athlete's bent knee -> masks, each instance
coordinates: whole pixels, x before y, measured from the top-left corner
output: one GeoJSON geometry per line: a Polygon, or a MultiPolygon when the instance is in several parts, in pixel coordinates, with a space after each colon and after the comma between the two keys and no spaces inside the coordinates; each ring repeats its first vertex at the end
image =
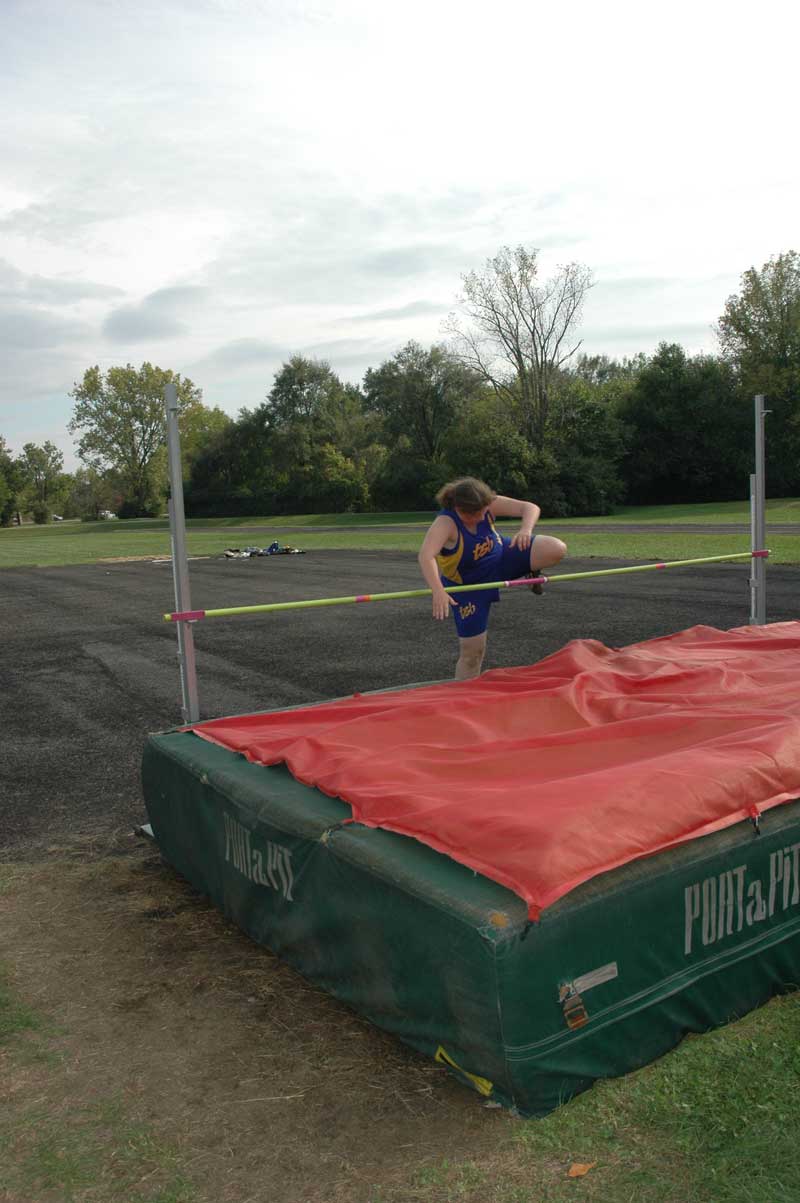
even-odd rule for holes
{"type": "Polygon", "coordinates": [[[485,649],[481,648],[461,649],[456,668],[456,674],[457,678],[462,680],[476,677],[480,674],[484,656],[485,649]]]}

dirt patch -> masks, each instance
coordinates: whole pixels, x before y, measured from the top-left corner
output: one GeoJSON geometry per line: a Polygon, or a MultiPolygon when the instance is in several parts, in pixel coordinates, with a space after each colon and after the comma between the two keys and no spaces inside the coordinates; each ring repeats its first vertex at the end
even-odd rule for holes
{"type": "MultiPolygon", "coordinates": [[[[504,1112],[489,1109],[439,1067],[413,1053],[310,984],[266,950],[253,944],[163,862],[151,843],[131,839],[126,855],[93,857],[96,849],[78,842],[51,848],[51,860],[0,865],[0,956],[10,968],[15,995],[54,1026],[50,1044],[59,1066],[28,1067],[5,1082],[18,1103],[39,1094],[45,1098],[44,1123],[114,1100],[136,1124],[146,1123],[175,1154],[170,1157],[191,1185],[190,1194],[158,1196],[222,1203],[267,1199],[272,1203],[379,1203],[440,1196],[428,1187],[418,1196],[415,1183],[446,1156],[457,1162],[483,1156],[487,1166],[520,1123],[504,1112]]],[[[123,1196],[115,1193],[113,1175],[67,1196],[40,1190],[29,1199],[151,1199],[129,1183],[123,1196]]],[[[151,1191],[164,1170],[145,1161],[142,1175],[151,1191]]],[[[9,1155],[19,1159],[24,1151],[19,1136],[9,1155]]],[[[6,1194],[9,1203],[22,1203],[28,1196],[6,1194]]]]}

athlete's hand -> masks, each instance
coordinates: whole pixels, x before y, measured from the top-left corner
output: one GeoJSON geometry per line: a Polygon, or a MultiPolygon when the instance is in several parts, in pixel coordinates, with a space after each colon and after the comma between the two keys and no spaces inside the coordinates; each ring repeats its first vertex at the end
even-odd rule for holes
{"type": "Polygon", "coordinates": [[[532,532],[523,528],[515,535],[511,541],[511,546],[519,548],[521,550],[526,550],[530,548],[532,540],[532,532]]]}
{"type": "Polygon", "coordinates": [[[450,607],[458,605],[457,601],[447,593],[444,589],[434,591],[432,598],[432,614],[433,618],[442,620],[448,618],[450,607]]]}

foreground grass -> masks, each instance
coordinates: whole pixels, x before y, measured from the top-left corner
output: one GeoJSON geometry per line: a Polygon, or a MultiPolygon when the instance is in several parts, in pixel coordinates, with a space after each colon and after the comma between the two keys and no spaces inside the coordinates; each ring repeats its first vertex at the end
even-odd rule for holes
{"type": "MultiPolygon", "coordinates": [[[[431,513],[405,513],[401,514],[314,515],[237,519],[196,519],[187,523],[187,549],[190,556],[220,556],[228,547],[263,546],[275,540],[311,551],[319,549],[416,551],[431,513]]],[[[748,550],[749,535],[742,533],[712,535],[685,533],[616,533],[614,527],[624,523],[739,524],[747,521],[747,503],[734,502],[708,506],[677,506],[628,508],[608,518],[543,521],[539,529],[565,535],[573,557],[599,557],[631,560],[678,559],[748,550]],[[597,532],[570,531],[576,525],[598,526],[597,532]]],[[[0,567],[55,566],[96,562],[109,559],[166,557],[171,553],[167,520],[132,520],[123,522],[67,523],[51,526],[0,529],[0,567]]],[[[776,563],[800,563],[800,535],[772,535],[768,541],[776,563]]],[[[800,501],[775,500],[768,503],[768,522],[800,522],[800,501]]],[[[500,528],[510,532],[514,524],[502,523],[500,528]]]]}
{"type": "MultiPolygon", "coordinates": [[[[442,1152],[420,1156],[413,1144],[385,1175],[373,1166],[367,1186],[357,1166],[365,1139],[363,1111],[352,1111],[353,1099],[366,1089],[396,1091],[411,1069],[399,1046],[343,1033],[344,1012],[316,1000],[290,972],[280,974],[281,987],[291,992],[296,1023],[277,1036],[268,1018],[279,1004],[260,952],[165,870],[141,873],[132,862],[50,861],[46,867],[21,864],[0,868],[0,893],[15,916],[56,899],[67,916],[66,932],[35,914],[18,946],[6,938],[6,966],[0,970],[0,1197],[13,1203],[258,1203],[266,1198],[365,1203],[626,1203],[795,1203],[800,1196],[799,1117],[795,1103],[800,1082],[800,994],[784,995],[721,1030],[689,1038],[657,1062],[623,1078],[602,1082],[543,1119],[524,1121],[482,1109],[479,1098],[459,1093],[445,1123],[430,1104],[442,1152]],[[232,1119],[208,1086],[226,1073],[225,1101],[242,1073],[249,1093],[290,1096],[292,1088],[275,1081],[273,1067],[300,1061],[315,1048],[310,1080],[324,1090],[327,1076],[341,1076],[335,1149],[331,1147],[329,1117],[318,1113],[319,1132],[303,1126],[302,1111],[259,1112],[232,1119]],[[150,964],[150,987],[168,1004],[135,1009],[135,1034],[97,1023],[74,1000],[80,973],[66,986],[48,957],[62,938],[72,939],[78,913],[92,984],[103,974],[113,989],[92,989],[91,1011],[117,1012],[128,971],[146,994],[141,964],[150,964]],[[190,1087],[186,1124],[174,1124],[174,1095],[164,1092],[160,1059],[128,1061],[139,1045],[161,1047],[172,1014],[184,1015],[200,984],[206,1001],[192,1013],[224,1025],[230,1039],[217,1054],[213,1042],[185,1049],[182,1074],[190,1087]],[[299,1144],[319,1140],[320,1167],[310,1158],[306,1191],[288,1194],[265,1171],[272,1163],[271,1135],[293,1156],[299,1144]],[[262,989],[270,1005],[258,1021],[247,1013],[262,989]],[[142,930],[142,917],[167,912],[161,927],[142,930]],[[45,1002],[34,1003],[51,997],[63,1025],[55,1030],[45,1002]],[[574,1164],[592,1167],[579,1179],[568,1176],[574,1164]],[[467,1116],[474,1120],[470,1142],[461,1133],[467,1116]],[[322,1046],[308,1043],[311,1029],[322,1031],[322,1046]],[[242,1055],[242,1069],[229,1064],[231,1051],[242,1055]],[[217,1124],[226,1133],[222,1141],[208,1138],[217,1124]],[[30,996],[24,998],[18,980],[28,980],[30,996]],[[354,1041],[356,1057],[338,1046],[354,1041]],[[211,988],[221,974],[225,991],[211,988]]],[[[398,1102],[393,1125],[399,1142],[419,1130],[398,1102]]]]}
{"type": "Polygon", "coordinates": [[[496,1203],[565,1203],[578,1197],[598,1203],[795,1203],[800,1196],[800,1165],[796,1153],[800,1122],[793,1104],[800,1083],[800,997],[793,995],[777,999],[736,1023],[700,1037],[691,1037],[656,1063],[622,1079],[602,1082],[546,1118],[521,1124],[500,1164],[445,1162],[418,1175],[417,1192],[408,1197],[422,1201],[485,1197],[496,1203]],[[576,1163],[593,1167],[577,1181],[568,1177],[569,1166],[576,1163]]]}
{"type": "Polygon", "coordinates": [[[37,1030],[40,1026],[40,1019],[31,1009],[20,1002],[9,988],[8,979],[8,966],[0,961],[0,1049],[13,1037],[21,1033],[37,1030]]]}
{"type": "Polygon", "coordinates": [[[192,1203],[199,1198],[181,1167],[182,1156],[159,1137],[153,1124],[137,1117],[111,1082],[104,1097],[83,1100],[63,1092],[74,1072],[63,1052],[70,1033],[57,1033],[15,993],[8,964],[0,963],[0,1118],[0,1199],[23,1203],[50,1200],[66,1203],[99,1198],[110,1203],[192,1203]]]}

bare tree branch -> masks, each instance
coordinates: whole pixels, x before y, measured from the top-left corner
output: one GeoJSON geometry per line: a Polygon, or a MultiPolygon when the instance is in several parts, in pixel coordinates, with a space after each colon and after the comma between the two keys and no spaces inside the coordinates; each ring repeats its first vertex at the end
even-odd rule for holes
{"type": "Polygon", "coordinates": [[[513,251],[507,246],[486,262],[483,273],[473,271],[462,277],[464,294],[460,301],[464,319],[452,313],[444,327],[453,339],[453,351],[466,365],[479,373],[501,398],[521,401],[527,436],[535,445],[542,446],[548,424],[550,387],[553,375],[581,346],[580,340],[570,347],[570,336],[579,320],[583,301],[592,283],[590,269],[574,262],[560,268],[552,279],[541,285],[538,281],[538,251],[518,246],[513,251]]]}

